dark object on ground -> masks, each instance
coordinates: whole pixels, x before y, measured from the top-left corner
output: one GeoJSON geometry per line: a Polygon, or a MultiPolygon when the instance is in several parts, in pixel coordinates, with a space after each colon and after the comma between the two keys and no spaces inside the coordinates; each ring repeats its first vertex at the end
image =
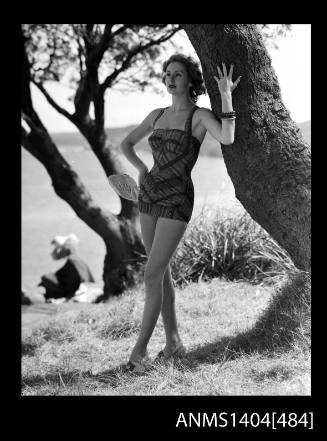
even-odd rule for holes
{"type": "Polygon", "coordinates": [[[41,281],[37,286],[43,286],[46,292],[45,292],[44,296],[46,300],[53,298],[55,299],[64,297],[68,299],[72,298],[82,282],[95,282],[94,278],[87,264],[75,254],[71,254],[62,268],[61,268],[54,273],[49,273],[41,277],[41,281]]]}
{"type": "Polygon", "coordinates": [[[21,293],[21,304],[24,305],[30,305],[32,303],[30,299],[25,294],[23,290],[21,293]]]}

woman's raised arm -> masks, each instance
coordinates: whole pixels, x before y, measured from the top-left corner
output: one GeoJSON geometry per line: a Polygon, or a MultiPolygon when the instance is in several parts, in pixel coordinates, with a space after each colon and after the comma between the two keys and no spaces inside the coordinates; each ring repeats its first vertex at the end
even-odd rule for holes
{"type": "Polygon", "coordinates": [[[201,109],[200,119],[202,124],[216,140],[225,145],[230,145],[234,142],[235,124],[235,114],[232,103],[232,93],[235,89],[240,81],[241,77],[238,77],[234,84],[232,80],[233,65],[231,65],[229,73],[227,74],[226,64],[222,63],[223,73],[217,65],[218,78],[214,76],[218,86],[222,102],[221,122],[217,120],[212,112],[208,109],[201,109]]]}

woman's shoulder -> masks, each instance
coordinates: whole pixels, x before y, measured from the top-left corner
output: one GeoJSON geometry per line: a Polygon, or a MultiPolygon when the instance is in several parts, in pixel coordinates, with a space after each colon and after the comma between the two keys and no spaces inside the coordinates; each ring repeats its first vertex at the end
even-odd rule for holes
{"type": "Polygon", "coordinates": [[[149,115],[153,114],[151,115],[153,115],[157,114],[165,108],[161,107],[160,108],[156,108],[151,111],[150,111],[149,115]]]}
{"type": "Polygon", "coordinates": [[[198,107],[197,105],[197,108],[194,114],[195,118],[197,118],[200,120],[204,119],[205,118],[212,117],[213,115],[212,111],[210,109],[203,107],[198,107]]]}
{"type": "Polygon", "coordinates": [[[197,106],[196,114],[197,113],[203,115],[208,115],[212,114],[212,111],[210,109],[203,107],[201,107],[197,106]]]}
{"type": "Polygon", "coordinates": [[[147,119],[152,127],[155,121],[159,116],[165,109],[166,108],[155,108],[148,114],[147,119]]]}
{"type": "Polygon", "coordinates": [[[150,114],[151,115],[155,116],[154,117],[158,115],[166,109],[166,107],[159,107],[161,108],[156,108],[151,111],[150,114]]]}
{"type": "Polygon", "coordinates": [[[151,120],[155,119],[160,113],[160,112],[164,110],[164,108],[156,108],[152,110],[147,114],[146,119],[151,120]]]}

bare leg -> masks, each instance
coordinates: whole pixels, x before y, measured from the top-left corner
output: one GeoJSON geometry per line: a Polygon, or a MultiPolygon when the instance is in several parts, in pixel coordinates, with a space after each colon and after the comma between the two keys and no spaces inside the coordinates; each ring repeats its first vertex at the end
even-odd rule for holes
{"type": "MultiPolygon", "coordinates": [[[[143,241],[146,252],[148,257],[149,257],[155,233],[157,222],[157,218],[148,214],[140,213],[140,222],[143,241]]],[[[141,347],[136,344],[133,349],[130,359],[132,362],[136,355],[140,355],[143,357],[146,353],[146,349],[141,347]]]]}
{"type": "Polygon", "coordinates": [[[175,292],[173,282],[171,275],[170,267],[169,264],[164,276],[163,287],[164,293],[161,311],[163,321],[165,330],[166,337],[166,341],[165,352],[169,353],[174,350],[179,343],[181,343],[181,339],[178,332],[178,328],[176,315],[175,304],[175,292]]]}
{"type": "MultiPolygon", "coordinates": [[[[165,352],[169,352],[175,349],[177,345],[181,342],[178,332],[176,313],[175,308],[175,292],[173,282],[171,275],[170,265],[169,264],[164,275],[163,284],[163,298],[161,311],[166,337],[166,341],[165,352]]],[[[141,227],[144,245],[148,256],[149,256],[154,238],[157,221],[157,218],[146,214],[140,213],[140,217],[141,227]]]]}
{"type": "MultiPolygon", "coordinates": [[[[151,248],[146,266],[144,278],[145,282],[146,296],[141,328],[139,336],[130,357],[130,361],[135,360],[139,355],[144,356],[146,353],[146,348],[158,319],[161,309],[163,301],[163,279],[171,258],[173,255],[185,231],[187,223],[172,219],[159,218],[155,226],[155,230],[151,248]]],[[[149,219],[142,216],[141,221],[142,235],[145,227],[145,229],[151,229],[151,223],[149,219]]],[[[154,226],[152,221],[152,232],[154,226]]]]}

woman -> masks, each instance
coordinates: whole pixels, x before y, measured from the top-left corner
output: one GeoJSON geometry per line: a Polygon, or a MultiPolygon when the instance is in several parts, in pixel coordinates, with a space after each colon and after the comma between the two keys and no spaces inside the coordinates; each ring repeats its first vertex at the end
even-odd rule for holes
{"type": "Polygon", "coordinates": [[[46,274],[41,277],[41,281],[38,285],[45,289],[44,297],[47,303],[52,299],[65,298],[68,300],[74,296],[83,282],[95,282],[94,278],[88,266],[77,254],[76,248],[79,242],[79,240],[74,233],[67,236],[57,236],[50,242],[54,247],[51,253],[52,259],[57,260],[67,258],[65,264],[55,272],[46,274]]]}
{"type": "Polygon", "coordinates": [[[121,142],[121,148],[126,157],[139,171],[139,205],[141,230],[148,259],[144,275],[146,294],[141,330],[126,367],[130,371],[141,372],[146,369],[148,360],[147,346],[161,311],[166,337],[166,345],[158,355],[167,358],[184,354],[185,350],[178,332],[175,305],[175,293],[170,268],[170,262],[191,218],[193,208],[194,194],[191,171],[197,159],[201,144],[207,131],[218,141],[226,146],[234,142],[235,118],[232,103],[232,92],[240,80],[240,76],[233,84],[232,80],[233,64],[228,74],[224,62],[221,69],[217,65],[218,77],[214,76],[221,96],[222,104],[221,122],[217,120],[209,109],[196,107],[196,103],[199,95],[205,93],[203,78],[198,63],[191,58],[180,54],[174,54],[163,65],[163,81],[172,98],[172,106],[162,109],[155,109],[121,142]],[[154,166],[150,171],[135,152],[134,145],[152,132],[149,140],[154,160],[154,166]]]}

